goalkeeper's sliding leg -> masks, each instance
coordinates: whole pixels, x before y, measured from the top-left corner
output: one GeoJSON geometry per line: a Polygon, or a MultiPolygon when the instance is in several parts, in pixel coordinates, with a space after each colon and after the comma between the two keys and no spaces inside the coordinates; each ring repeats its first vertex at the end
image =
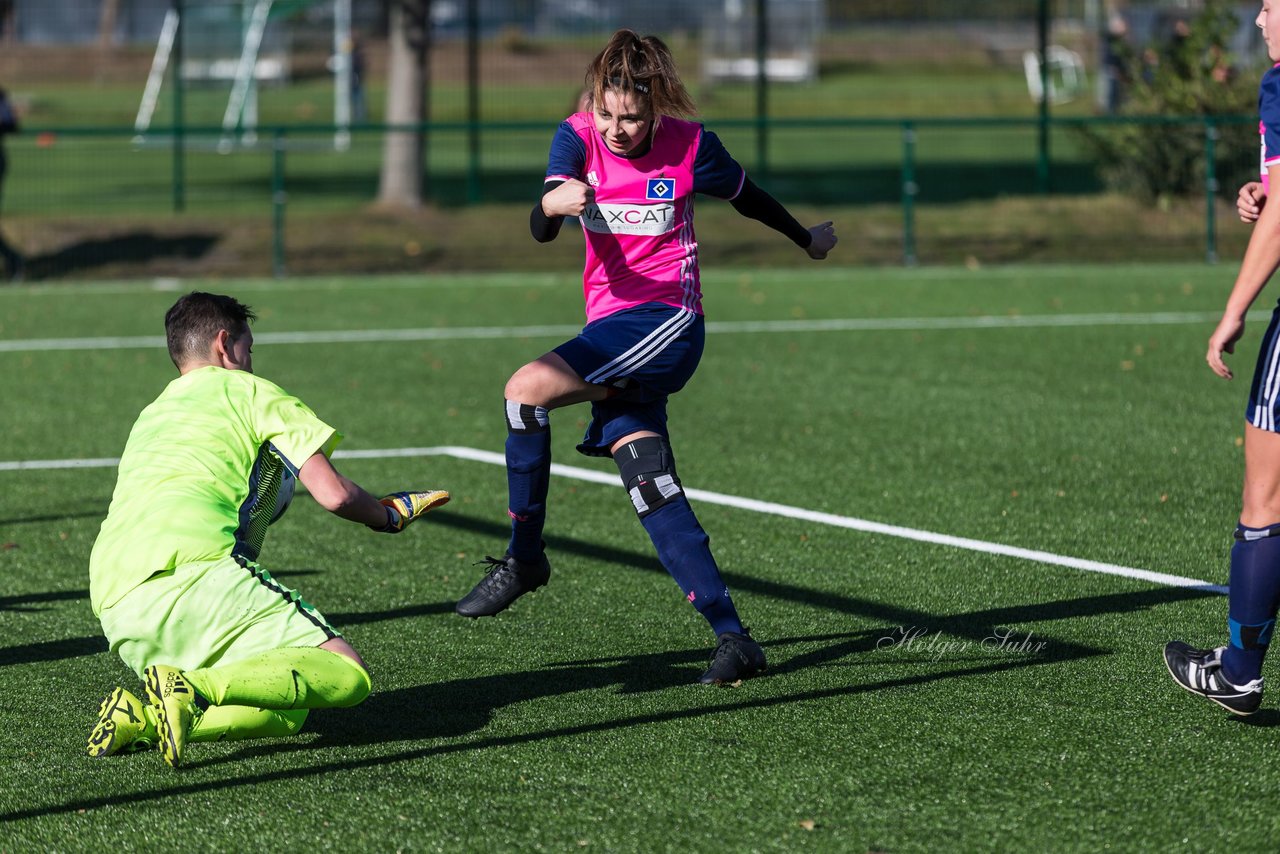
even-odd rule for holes
{"type": "MultiPolygon", "coordinates": [[[[87,749],[89,757],[101,757],[152,750],[158,746],[159,740],[156,709],[123,687],[117,687],[101,702],[98,720],[88,740],[87,749]]],[[[270,710],[250,706],[222,705],[208,707],[193,719],[186,739],[187,743],[242,740],[291,736],[301,731],[310,710],[270,710]]]]}
{"type": "Polygon", "coordinates": [[[181,763],[186,745],[194,742],[288,736],[300,731],[310,708],[352,707],[366,699],[372,684],[363,660],[345,640],[335,637],[319,647],[289,647],[272,650],[235,663],[184,671],[162,664],[148,666],[144,672],[147,707],[121,688],[104,699],[99,721],[89,740],[89,755],[102,756],[146,748],[157,743],[166,762],[175,768],[181,763]]]}
{"type": "MultiPolygon", "coordinates": [[[[155,711],[160,750],[166,762],[175,768],[180,764],[188,737],[197,719],[203,717],[201,700],[210,707],[236,706],[275,711],[289,711],[356,706],[370,693],[371,681],[363,661],[346,640],[334,637],[319,647],[289,647],[273,650],[235,663],[186,671],[161,664],[151,665],[143,672],[148,702],[155,711]]],[[[250,729],[263,725],[261,718],[237,721],[234,713],[221,723],[231,738],[240,723],[250,729]]]]}

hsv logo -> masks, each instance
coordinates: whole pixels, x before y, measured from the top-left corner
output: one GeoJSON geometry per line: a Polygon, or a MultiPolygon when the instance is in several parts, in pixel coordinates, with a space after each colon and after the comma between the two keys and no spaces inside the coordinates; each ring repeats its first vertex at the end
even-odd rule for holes
{"type": "Polygon", "coordinates": [[[646,200],[657,201],[673,201],[675,198],[675,183],[674,179],[660,177],[656,178],[647,179],[646,196],[646,200]]]}

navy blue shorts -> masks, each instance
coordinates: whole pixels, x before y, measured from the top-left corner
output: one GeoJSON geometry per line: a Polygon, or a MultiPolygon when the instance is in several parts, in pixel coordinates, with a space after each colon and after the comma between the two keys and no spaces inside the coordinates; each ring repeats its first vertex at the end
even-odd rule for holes
{"type": "Polygon", "coordinates": [[[648,430],[668,438],[666,407],[668,397],[683,388],[693,374],[702,356],[705,333],[703,316],[689,310],[656,303],[648,303],[590,322],[577,337],[554,349],[583,380],[616,390],[609,398],[592,403],[592,418],[578,451],[589,456],[608,456],[611,444],[631,433],[648,430]]]}
{"type": "Polygon", "coordinates": [[[1280,325],[1280,305],[1278,303],[1260,345],[1260,351],[1252,383],[1246,416],[1246,420],[1255,427],[1273,432],[1280,432],[1277,426],[1277,409],[1280,402],[1280,344],[1278,332],[1280,325]]]}

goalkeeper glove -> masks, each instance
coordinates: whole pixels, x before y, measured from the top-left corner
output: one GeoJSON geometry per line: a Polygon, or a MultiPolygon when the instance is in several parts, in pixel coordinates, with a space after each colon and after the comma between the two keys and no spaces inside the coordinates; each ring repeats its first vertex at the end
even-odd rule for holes
{"type": "Polygon", "coordinates": [[[398,492],[384,497],[379,501],[387,510],[387,521],[385,526],[381,527],[370,526],[373,530],[384,533],[399,533],[413,521],[427,512],[448,502],[450,498],[448,491],[438,490],[423,492],[398,492]]]}

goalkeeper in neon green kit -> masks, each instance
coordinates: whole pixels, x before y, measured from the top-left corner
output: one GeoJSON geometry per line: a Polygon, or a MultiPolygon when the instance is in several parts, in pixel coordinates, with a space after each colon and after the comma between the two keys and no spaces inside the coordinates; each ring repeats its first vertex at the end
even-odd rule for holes
{"type": "Polygon", "coordinates": [[[112,649],[144,680],[146,702],[120,687],[104,698],[87,747],[91,757],[158,747],[168,765],[179,766],[187,743],[290,735],[299,731],[310,709],[353,706],[364,700],[372,687],[366,666],[355,649],[310,605],[255,563],[267,529],[288,506],[296,476],[325,510],[383,533],[398,533],[423,513],[448,501],[447,491],[402,492],[378,499],[336,471],[327,459],[342,436],[297,399],[252,373],[252,311],[231,297],[197,292],[182,297],[165,315],[168,350],[180,374],[138,417],[121,458],[115,493],[90,558],[90,599],[112,649]]]}

